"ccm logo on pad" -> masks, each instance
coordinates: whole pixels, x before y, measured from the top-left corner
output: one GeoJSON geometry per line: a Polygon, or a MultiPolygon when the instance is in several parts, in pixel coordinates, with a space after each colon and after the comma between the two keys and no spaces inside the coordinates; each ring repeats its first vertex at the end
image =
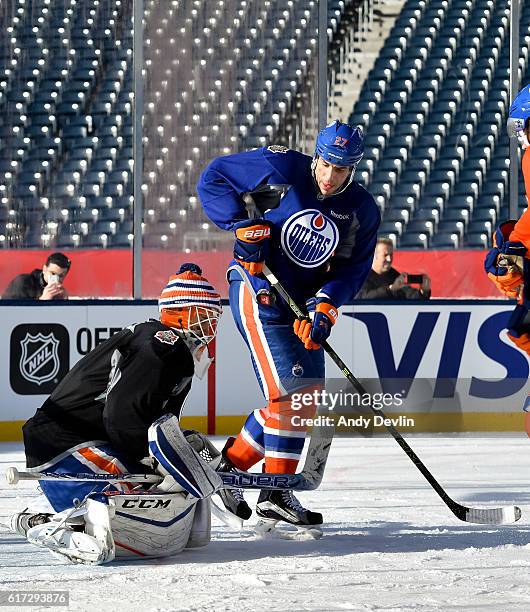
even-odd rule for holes
{"type": "Polygon", "coordinates": [[[122,505],[122,508],[140,508],[144,509],[149,508],[168,508],[172,500],[168,499],[131,499],[129,500],[125,500],[122,505]]]}

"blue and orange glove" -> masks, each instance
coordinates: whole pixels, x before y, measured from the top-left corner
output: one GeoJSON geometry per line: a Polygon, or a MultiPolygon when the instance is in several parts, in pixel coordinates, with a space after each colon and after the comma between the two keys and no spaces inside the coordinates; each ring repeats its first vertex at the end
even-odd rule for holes
{"type": "Polygon", "coordinates": [[[263,270],[264,264],[269,252],[269,248],[271,231],[271,223],[263,219],[251,219],[239,222],[234,226],[236,238],[234,249],[234,257],[251,275],[259,275],[263,270]]]}
{"type": "Polygon", "coordinates": [[[302,342],[307,350],[316,350],[320,349],[320,345],[329,337],[332,327],[335,323],[338,317],[338,311],[335,306],[325,299],[319,298],[311,298],[306,301],[306,305],[308,313],[308,318],[296,319],[293,324],[293,328],[295,333],[302,342]]]}
{"type": "Polygon", "coordinates": [[[508,336],[509,340],[515,344],[520,349],[530,356],[530,339],[529,330],[530,326],[529,315],[530,311],[526,304],[518,304],[511,314],[507,324],[508,336]]]}
{"type": "Polygon", "coordinates": [[[516,221],[510,220],[499,225],[493,236],[493,247],[486,256],[484,264],[485,271],[490,279],[498,289],[502,293],[508,297],[515,298],[519,297],[520,289],[524,281],[523,273],[518,267],[510,262],[510,258],[517,257],[524,257],[527,250],[523,243],[509,240],[508,239],[515,226],[516,221]]]}
{"type": "Polygon", "coordinates": [[[517,347],[530,356],[530,336],[528,333],[524,333],[517,337],[513,336],[508,332],[508,337],[517,347]]]}

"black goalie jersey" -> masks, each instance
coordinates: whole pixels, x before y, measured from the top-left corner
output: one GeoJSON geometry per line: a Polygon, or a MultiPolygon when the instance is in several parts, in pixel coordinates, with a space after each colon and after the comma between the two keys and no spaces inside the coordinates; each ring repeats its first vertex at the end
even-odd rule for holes
{"type": "Polygon", "coordinates": [[[155,320],[150,320],[124,329],[94,349],[75,365],[32,418],[22,427],[28,468],[43,464],[71,448],[84,442],[101,441],[110,442],[113,447],[132,459],[138,460],[148,455],[147,431],[151,423],[163,414],[170,412],[179,416],[184,401],[190,389],[194,368],[192,355],[183,340],[170,328],[155,320]]]}

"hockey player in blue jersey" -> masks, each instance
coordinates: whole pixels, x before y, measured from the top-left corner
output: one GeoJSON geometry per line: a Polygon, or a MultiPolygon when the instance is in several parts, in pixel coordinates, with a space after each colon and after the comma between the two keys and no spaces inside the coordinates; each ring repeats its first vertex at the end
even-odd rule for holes
{"type": "MultiPolygon", "coordinates": [[[[268,403],[266,407],[251,413],[237,438],[229,440],[224,450],[225,469],[231,466],[246,470],[264,458],[265,473],[294,473],[304,446],[305,430],[291,425],[292,411],[289,398],[293,392],[322,385],[324,377],[324,351],[319,345],[328,338],[337,319],[339,307],[351,299],[363,285],[372,263],[380,215],[373,197],[354,180],[354,171],[364,152],[362,130],[337,121],[328,125],[318,134],[314,157],[277,145],[217,158],[204,171],[198,183],[198,192],[206,214],[218,227],[235,233],[234,258],[228,270],[230,304],[235,322],[249,349],[257,378],[268,403]],[[307,307],[308,319],[296,320],[287,304],[273,292],[262,272],[265,262],[295,300],[307,307]],[[248,193],[265,192],[273,184],[283,193],[279,203],[257,218],[245,208],[248,193]]],[[[271,530],[279,519],[301,527],[322,524],[322,514],[304,509],[290,491],[261,491],[256,510],[262,522],[269,521],[271,530]]],[[[240,516],[248,517],[250,509],[239,494],[236,500],[223,500],[240,516]]]]}

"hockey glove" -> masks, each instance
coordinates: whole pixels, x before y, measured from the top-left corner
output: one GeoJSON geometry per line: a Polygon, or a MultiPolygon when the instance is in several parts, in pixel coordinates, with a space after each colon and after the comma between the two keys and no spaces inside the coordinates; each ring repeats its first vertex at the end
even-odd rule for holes
{"type": "Polygon", "coordinates": [[[519,348],[530,356],[530,311],[526,304],[518,304],[511,314],[506,326],[508,331],[508,338],[519,348]]]}
{"type": "Polygon", "coordinates": [[[530,356],[530,335],[526,333],[522,334],[518,337],[516,337],[508,333],[508,338],[520,349],[530,356]]]}
{"type": "Polygon", "coordinates": [[[234,247],[234,257],[251,275],[259,275],[263,270],[264,263],[268,255],[269,249],[271,226],[270,222],[263,219],[250,219],[236,223],[235,228],[236,241],[234,247]]]}
{"type": "Polygon", "coordinates": [[[493,247],[486,256],[484,266],[488,276],[498,289],[502,293],[508,297],[515,298],[519,296],[520,289],[524,279],[522,271],[516,263],[516,257],[523,257],[526,253],[526,247],[520,242],[512,241],[508,240],[509,236],[513,230],[516,222],[512,220],[500,224],[495,233],[493,239],[493,247]]]}
{"type": "Polygon", "coordinates": [[[331,332],[331,328],[335,323],[338,317],[338,311],[331,303],[324,299],[318,298],[311,298],[306,301],[306,305],[308,312],[308,318],[300,319],[295,319],[293,326],[294,332],[303,343],[307,350],[316,350],[320,348],[320,344],[328,338],[331,332]]]}

